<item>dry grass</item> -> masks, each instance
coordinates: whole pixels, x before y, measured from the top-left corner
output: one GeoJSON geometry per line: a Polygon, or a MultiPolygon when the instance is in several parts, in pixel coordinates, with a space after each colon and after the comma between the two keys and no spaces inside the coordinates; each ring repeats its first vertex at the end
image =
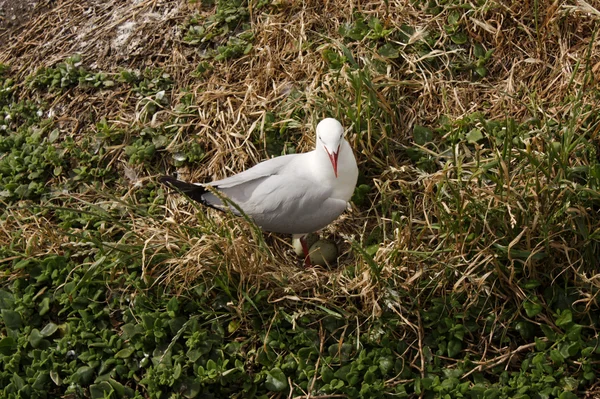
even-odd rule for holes
{"type": "MultiPolygon", "coordinates": [[[[581,0],[510,2],[495,0],[449,4],[437,14],[418,1],[279,1],[266,12],[251,12],[250,20],[254,36],[252,52],[235,59],[211,63],[214,68],[201,74],[196,67],[204,61],[203,48],[183,42],[187,20],[196,13],[206,18],[215,11],[196,2],[155,0],[92,2],[64,0],[41,2],[40,7],[50,10],[27,23],[21,31],[0,33],[0,63],[9,64],[24,96],[47,102],[62,136],[81,142],[96,135],[101,118],[126,132],[123,141],[108,148],[104,158],[124,176],[118,188],[102,182],[77,192],[56,194],[40,204],[20,203],[8,206],[0,231],[0,245],[33,257],[62,252],[80,260],[100,249],[118,260],[121,253],[142,258],[141,278],[149,284],[165,284],[181,294],[199,284],[235,287],[239,306],[264,289],[272,303],[292,308],[323,306],[349,320],[359,316],[376,321],[384,311],[396,314],[404,327],[397,332],[415,354],[409,365],[425,376],[424,325],[419,308],[431,296],[463,295],[464,314],[483,297],[499,315],[489,333],[465,350],[477,354],[479,370],[506,363],[531,346],[511,347],[511,342],[497,346],[496,325],[516,320],[527,296],[520,283],[543,277],[548,282],[567,274],[580,289],[586,309],[597,312],[600,275],[597,271],[599,189],[590,186],[577,172],[596,164],[599,148],[600,4],[581,0]],[[157,194],[149,205],[138,194],[153,184],[158,174],[178,172],[187,181],[208,181],[241,171],[267,157],[269,128],[283,128],[299,152],[313,148],[315,122],[326,116],[338,117],[347,128],[361,171],[361,182],[371,186],[364,203],[356,205],[322,233],[337,240],[343,250],[337,267],[305,269],[293,253],[287,237],[264,235],[245,220],[197,207],[180,196],[157,194]],[[29,88],[26,78],[41,68],[52,66],[77,52],[84,66],[116,76],[120,70],[160,69],[173,80],[168,103],[147,119],[143,105],[154,98],[119,87],[107,90],[70,89],[59,95],[29,88]],[[373,39],[350,41],[340,36],[340,27],[357,22],[356,13],[376,17],[393,32],[413,28],[407,41],[396,40],[398,58],[386,59],[374,50],[373,39]],[[176,132],[152,163],[129,164],[123,149],[146,127],[160,128],[169,125],[176,132]],[[467,66],[477,60],[473,46],[454,45],[447,27],[450,13],[464,8],[458,23],[470,41],[495,52],[485,66],[488,75],[478,79],[467,66]],[[98,234],[88,232],[86,224],[67,228],[57,225],[53,212],[62,207],[94,216],[98,234]],[[175,169],[169,156],[193,141],[205,150],[204,160],[175,169]],[[414,126],[428,126],[433,133],[430,141],[417,145],[414,126]],[[353,56],[339,68],[329,67],[327,53],[353,56]],[[463,137],[478,128],[486,137],[473,145],[463,137]],[[515,135],[507,141],[490,126],[494,123],[515,135]],[[410,157],[416,148],[421,158],[410,157]]],[[[59,176],[46,184],[61,187],[59,176]]]]}
{"type": "MultiPolygon", "coordinates": [[[[20,32],[8,32],[1,35],[0,63],[8,63],[22,81],[39,68],[51,66],[75,53],[82,53],[84,64],[95,70],[117,73],[121,69],[161,68],[173,78],[170,104],[179,105],[185,92],[193,94],[193,102],[168,148],[176,148],[193,139],[208,150],[203,163],[179,170],[187,180],[206,181],[240,171],[264,158],[266,112],[276,112],[278,127],[287,124],[301,152],[312,148],[314,122],[327,115],[338,116],[355,134],[349,134],[366,181],[373,187],[368,206],[356,207],[326,231],[330,235],[348,238],[366,246],[370,235],[377,235],[374,262],[382,267],[379,281],[368,262],[347,244],[337,270],[300,269],[287,244],[277,237],[266,237],[268,244],[247,224],[225,215],[198,216],[196,209],[180,199],[168,197],[162,220],[136,218],[133,213],[126,219],[148,262],[144,272],[176,285],[190,286],[197,280],[225,272],[245,287],[267,287],[274,290],[273,299],[341,303],[348,297],[359,297],[360,310],[375,316],[380,310],[386,284],[411,290],[431,280],[442,288],[478,292],[492,289],[495,274],[502,266],[494,246],[506,236],[494,238],[498,219],[483,214],[481,220],[459,226],[460,234],[440,236],[440,221],[455,218],[469,203],[504,209],[508,215],[536,210],[542,205],[530,203],[541,194],[531,192],[531,181],[550,186],[553,178],[534,170],[522,173],[506,164],[496,167],[505,180],[508,196],[499,196],[495,183],[458,175],[456,164],[431,146],[427,148],[442,168],[427,174],[406,156],[405,149],[413,146],[412,128],[416,125],[438,127],[443,116],[456,121],[478,112],[490,120],[568,120],[578,108],[598,106],[597,91],[590,90],[600,79],[600,40],[591,41],[599,25],[598,5],[581,1],[543,1],[519,3],[492,1],[475,4],[459,21],[472,41],[494,50],[486,78],[474,80],[469,73],[448,73],[457,64],[473,56],[453,43],[445,30],[450,7],[435,16],[417,1],[361,2],[282,1],[269,13],[253,12],[254,49],[246,56],[218,64],[208,74],[193,73],[203,58],[199,49],[182,42],[183,27],[191,14],[210,15],[214,9],[183,1],[63,1],[40,4],[50,10],[29,22],[20,32]],[[359,94],[351,79],[356,75],[347,64],[340,70],[330,69],[323,55],[326,48],[342,55],[341,25],[354,22],[353,11],[379,18],[389,29],[414,28],[409,45],[435,36],[434,48],[425,54],[405,45],[383,73],[372,64],[379,56],[363,40],[346,44],[373,85],[359,94]],[[372,109],[361,128],[346,110],[356,106],[359,97],[372,109]],[[174,257],[157,265],[152,262],[154,256],[165,251],[174,257]],[[451,203],[456,196],[448,191],[451,185],[461,192],[462,205],[451,203]],[[450,268],[453,281],[436,278],[450,268]],[[253,143],[252,136],[262,137],[264,146],[253,143]],[[577,104],[566,100],[580,96],[577,104]],[[382,202],[392,211],[382,212],[382,202]]],[[[139,100],[120,90],[89,93],[76,88],[52,100],[61,133],[80,141],[101,117],[132,132],[140,126],[157,126],[174,116],[173,108],[164,108],[147,121],[140,115],[139,100]]],[[[36,256],[55,250],[63,239],[39,233],[52,230],[52,220],[26,218],[16,209],[4,230],[1,242],[11,242],[11,228],[22,231],[17,245],[36,256]]],[[[517,261],[534,274],[534,255],[548,245],[563,256],[555,265],[579,270],[583,260],[558,233],[544,242],[533,219],[528,219],[512,245],[527,239],[532,258],[517,261]]],[[[152,179],[152,173],[175,171],[165,163],[157,167],[133,167],[138,179],[123,200],[132,200],[136,188],[152,179]]],[[[124,174],[127,168],[120,145],[108,153],[124,174]]],[[[476,170],[473,151],[464,146],[463,170],[476,170]]],[[[533,151],[545,151],[544,134],[530,138],[533,151]]],[[[594,209],[579,209],[592,226],[598,226],[594,209]]],[[[495,149],[487,148],[478,154],[483,158],[494,159],[495,149]]],[[[584,115],[572,123],[580,127],[584,115]]],[[[598,286],[598,276],[587,278],[598,286]]]]}

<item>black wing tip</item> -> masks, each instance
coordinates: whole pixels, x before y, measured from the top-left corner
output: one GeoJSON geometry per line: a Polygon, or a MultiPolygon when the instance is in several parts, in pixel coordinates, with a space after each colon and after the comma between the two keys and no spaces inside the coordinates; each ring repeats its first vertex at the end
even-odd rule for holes
{"type": "Polygon", "coordinates": [[[159,176],[157,180],[162,184],[172,188],[176,188],[177,187],[177,183],[185,183],[175,178],[175,177],[163,175],[164,176],[159,176]]]}
{"type": "Polygon", "coordinates": [[[186,182],[177,179],[177,178],[170,176],[160,176],[157,180],[161,183],[172,189],[184,194],[193,200],[198,202],[206,206],[211,207],[215,209],[222,210],[207,202],[203,197],[204,194],[209,191],[204,186],[186,182]]]}

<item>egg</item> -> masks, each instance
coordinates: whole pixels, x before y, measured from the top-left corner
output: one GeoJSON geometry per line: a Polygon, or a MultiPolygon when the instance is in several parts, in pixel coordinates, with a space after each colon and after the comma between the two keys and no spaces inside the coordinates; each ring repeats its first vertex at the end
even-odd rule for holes
{"type": "Polygon", "coordinates": [[[337,245],[333,242],[329,240],[321,239],[312,244],[309,249],[310,256],[310,260],[313,265],[317,265],[324,266],[333,264],[337,260],[338,254],[338,250],[337,245]]]}

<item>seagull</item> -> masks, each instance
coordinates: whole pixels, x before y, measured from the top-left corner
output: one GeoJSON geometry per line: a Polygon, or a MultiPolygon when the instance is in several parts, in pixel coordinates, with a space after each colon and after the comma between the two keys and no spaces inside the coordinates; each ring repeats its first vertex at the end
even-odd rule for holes
{"type": "Polygon", "coordinates": [[[317,125],[315,150],[305,153],[285,155],[266,160],[238,174],[208,183],[188,183],[169,176],[160,176],[160,182],[183,193],[192,199],[205,205],[223,211],[230,211],[237,216],[241,216],[240,209],[248,216],[264,231],[291,235],[300,240],[305,256],[305,266],[311,266],[306,236],[325,227],[336,219],[346,208],[356,186],[358,175],[358,168],[351,146],[344,137],[344,130],[340,122],[332,118],[326,118],[317,125]],[[223,202],[222,197],[228,198],[223,202]]]}

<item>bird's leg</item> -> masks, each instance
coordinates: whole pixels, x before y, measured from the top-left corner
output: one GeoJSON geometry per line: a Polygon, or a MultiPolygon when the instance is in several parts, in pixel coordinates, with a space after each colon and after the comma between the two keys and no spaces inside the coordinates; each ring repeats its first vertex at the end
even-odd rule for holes
{"type": "Polygon", "coordinates": [[[310,262],[309,250],[308,245],[306,239],[306,235],[299,238],[304,253],[304,257],[305,267],[312,267],[311,260],[310,262]]]}

